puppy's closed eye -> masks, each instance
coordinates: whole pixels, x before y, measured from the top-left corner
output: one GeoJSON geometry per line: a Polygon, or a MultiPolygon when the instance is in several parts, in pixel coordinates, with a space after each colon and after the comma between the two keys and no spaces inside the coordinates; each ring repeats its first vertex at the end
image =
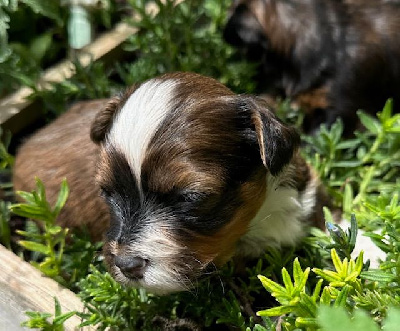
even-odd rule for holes
{"type": "Polygon", "coordinates": [[[204,201],[210,195],[204,192],[196,191],[185,191],[180,194],[180,198],[182,202],[194,203],[204,201]]]}
{"type": "Polygon", "coordinates": [[[192,190],[177,190],[175,191],[166,193],[159,195],[161,200],[166,203],[170,205],[174,205],[179,208],[180,207],[197,206],[209,199],[210,199],[211,195],[205,192],[192,190]]]}

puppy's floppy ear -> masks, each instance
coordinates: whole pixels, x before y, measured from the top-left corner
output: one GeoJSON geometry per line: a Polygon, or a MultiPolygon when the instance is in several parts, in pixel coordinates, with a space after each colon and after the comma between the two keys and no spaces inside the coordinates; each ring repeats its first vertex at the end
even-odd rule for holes
{"type": "Polygon", "coordinates": [[[99,112],[92,123],[90,132],[90,136],[93,142],[100,144],[105,138],[107,134],[110,130],[112,123],[115,117],[118,112],[123,106],[128,99],[135,91],[141,84],[135,84],[127,89],[119,95],[112,98],[107,104],[104,109],[99,112]]]}
{"type": "Polygon", "coordinates": [[[249,8],[246,4],[240,4],[236,6],[225,27],[223,34],[225,41],[234,46],[239,47],[247,46],[251,47],[264,45],[267,41],[264,35],[263,28],[249,8]]]}
{"type": "Polygon", "coordinates": [[[96,143],[96,144],[100,144],[104,140],[106,135],[109,131],[116,113],[120,107],[121,103],[121,97],[118,96],[111,99],[104,108],[97,113],[91,125],[90,136],[92,141],[96,143]]]}
{"type": "Polygon", "coordinates": [[[282,169],[286,165],[291,161],[294,153],[300,145],[300,137],[295,128],[286,125],[280,121],[270,109],[266,102],[260,98],[248,96],[240,96],[242,104],[250,114],[252,123],[256,134],[262,161],[265,167],[269,170],[272,175],[277,175],[282,169]]]}

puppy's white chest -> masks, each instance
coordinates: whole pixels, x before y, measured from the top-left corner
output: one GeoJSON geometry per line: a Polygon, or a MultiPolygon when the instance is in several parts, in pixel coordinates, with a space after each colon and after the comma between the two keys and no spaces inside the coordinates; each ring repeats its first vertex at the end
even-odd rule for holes
{"type": "Polygon", "coordinates": [[[246,256],[255,257],[259,256],[269,247],[280,247],[286,245],[295,245],[305,235],[307,227],[305,221],[314,210],[315,202],[315,184],[312,180],[303,192],[300,192],[294,188],[278,186],[279,179],[268,176],[266,199],[256,215],[250,222],[248,231],[240,240],[237,247],[237,254],[241,256],[246,256]]]}

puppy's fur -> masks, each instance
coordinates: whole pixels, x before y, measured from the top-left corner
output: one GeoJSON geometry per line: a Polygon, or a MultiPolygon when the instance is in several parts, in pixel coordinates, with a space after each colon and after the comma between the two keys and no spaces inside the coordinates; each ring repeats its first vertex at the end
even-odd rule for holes
{"type": "MultiPolygon", "coordinates": [[[[90,145],[87,137],[76,137],[89,132],[71,128],[79,122],[76,117],[66,115],[51,127],[50,132],[63,131],[72,146],[84,142],[84,147],[70,148],[65,147],[56,166],[69,168],[63,176],[82,180],[78,190],[91,192],[92,196],[74,195],[76,205],[71,204],[66,207],[82,212],[90,201],[94,211],[84,211],[97,217],[97,206],[104,206],[96,197],[96,190],[90,181],[94,176],[110,211],[110,226],[105,238],[104,253],[110,272],[121,283],[144,287],[154,292],[165,293],[190,288],[198,277],[216,265],[221,265],[234,256],[257,257],[270,246],[294,245],[303,236],[310,225],[322,227],[322,205],[328,203],[316,176],[298,153],[299,137],[295,130],[281,123],[262,100],[252,96],[236,95],[213,79],[190,73],[174,73],[155,78],[128,90],[125,94],[110,101],[107,106],[96,115],[91,128],[91,138],[99,145],[96,172],[91,163],[96,148],[90,145]],[[75,168],[68,165],[67,160],[75,153],[81,155],[90,152],[87,163],[82,163],[75,168]]],[[[51,160],[48,165],[41,161],[42,171],[37,175],[49,178],[51,160]]],[[[30,177],[19,165],[16,169],[16,178],[30,177]]],[[[26,160],[27,149],[21,148],[18,164],[26,160]]],[[[30,143],[31,148],[48,148],[45,144],[30,143]]],[[[42,131],[32,138],[35,142],[46,132],[42,131]]],[[[46,152],[45,156],[49,161],[54,156],[46,152]]],[[[97,221],[86,219],[92,227],[97,221]]],[[[64,219],[65,225],[75,220],[64,219]]]]}
{"type": "Polygon", "coordinates": [[[92,127],[92,138],[101,145],[97,174],[97,180],[111,209],[111,227],[108,233],[104,250],[107,262],[114,277],[123,283],[140,285],[158,293],[185,289],[212,264],[221,265],[234,255],[257,256],[269,246],[294,245],[304,234],[308,224],[321,225],[321,196],[318,180],[297,152],[299,138],[295,130],[282,124],[261,100],[248,96],[237,96],[213,79],[186,73],[167,75],[147,81],[118,100],[113,101],[95,120],[92,127]],[[119,268],[121,258],[142,259],[141,272],[133,277],[119,268]]]}
{"type": "Polygon", "coordinates": [[[13,171],[13,178],[14,190],[32,191],[35,187],[35,176],[44,182],[48,199],[52,206],[56,201],[61,182],[66,177],[70,188],[69,197],[58,218],[60,225],[72,228],[87,226],[93,240],[101,240],[105,230],[108,226],[109,218],[108,208],[99,195],[99,191],[94,182],[94,173],[96,157],[98,148],[90,139],[90,125],[98,111],[106,106],[108,99],[78,103],[50,124],[32,135],[18,150],[13,171]]]}
{"type": "MultiPolygon", "coordinates": [[[[381,110],[387,98],[392,97],[396,99],[400,98],[400,40],[398,32],[400,27],[400,3],[396,1],[354,0],[342,1],[334,0],[236,0],[224,32],[225,39],[230,43],[244,50],[250,59],[261,62],[258,80],[263,88],[293,99],[300,97],[299,104],[306,107],[311,104],[302,102],[309,93],[313,94],[315,90],[326,91],[325,100],[316,104],[327,105],[322,109],[308,109],[305,131],[311,131],[323,121],[329,125],[339,117],[344,119],[346,133],[352,132],[357,126],[356,110],[361,108],[372,114],[381,110]]],[[[398,111],[398,102],[394,103],[398,111]]]]}

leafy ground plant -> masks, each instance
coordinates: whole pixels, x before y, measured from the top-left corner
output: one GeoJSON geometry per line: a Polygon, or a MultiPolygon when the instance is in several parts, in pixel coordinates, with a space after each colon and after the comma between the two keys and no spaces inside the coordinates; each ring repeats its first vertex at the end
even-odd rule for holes
{"type": "Polygon", "coordinates": [[[56,224],[57,217],[65,203],[68,197],[69,189],[66,180],[62,181],[60,192],[56,203],[53,208],[48,203],[46,197],[45,188],[42,182],[36,178],[36,190],[30,193],[26,192],[17,192],[26,202],[22,203],[13,204],[10,209],[12,213],[20,216],[39,221],[43,228],[43,232],[39,231],[24,231],[20,230],[17,232],[28,240],[20,240],[18,244],[28,250],[39,253],[45,257],[40,263],[32,262],[37,268],[47,276],[54,278],[62,283],[64,278],[60,277],[61,271],[61,266],[68,229],[63,228],[56,224]]]}
{"type": "Polygon", "coordinates": [[[371,220],[368,208],[373,205],[379,196],[381,201],[380,206],[386,203],[394,193],[399,191],[400,183],[399,179],[400,167],[400,114],[392,114],[392,101],[388,100],[383,109],[375,118],[360,111],[358,114],[361,121],[367,130],[363,132],[355,132],[355,139],[341,140],[343,129],[342,123],[338,121],[329,129],[322,125],[319,135],[304,137],[307,144],[305,155],[317,170],[332,194],[336,199],[336,204],[343,209],[345,217],[349,219],[351,213],[356,213],[357,218],[363,227],[371,229],[382,224],[376,218],[371,220]]]}
{"type": "Polygon", "coordinates": [[[39,329],[45,331],[64,331],[64,325],[63,327],[64,322],[77,313],[73,311],[65,313],[62,313],[61,306],[57,298],[54,298],[55,304],[55,310],[54,315],[49,313],[31,312],[25,312],[30,319],[27,321],[22,323],[22,326],[35,329],[39,329]],[[51,321],[47,320],[52,317],[51,321]]]}

